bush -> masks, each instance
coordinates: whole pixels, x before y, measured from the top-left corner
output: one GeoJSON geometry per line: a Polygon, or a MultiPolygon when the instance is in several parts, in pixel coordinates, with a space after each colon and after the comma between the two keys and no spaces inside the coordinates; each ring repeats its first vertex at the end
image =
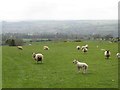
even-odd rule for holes
{"type": "Polygon", "coordinates": [[[74,40],[74,42],[81,42],[81,40],[74,40]]]}

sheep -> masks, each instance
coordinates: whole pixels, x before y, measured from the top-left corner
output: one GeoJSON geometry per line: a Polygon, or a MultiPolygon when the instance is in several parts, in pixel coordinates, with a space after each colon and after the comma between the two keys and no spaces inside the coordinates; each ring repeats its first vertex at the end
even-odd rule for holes
{"type": "Polygon", "coordinates": [[[88,51],[88,49],[87,48],[83,48],[82,50],[84,53],[88,51]]]}
{"type": "Polygon", "coordinates": [[[88,49],[88,45],[86,43],[85,47],[88,49]]]}
{"type": "Polygon", "coordinates": [[[79,50],[80,50],[80,46],[77,46],[76,49],[79,50]]]}
{"type": "Polygon", "coordinates": [[[84,53],[88,51],[89,50],[85,47],[87,46],[82,46],[81,49],[84,53]]]}
{"type": "Polygon", "coordinates": [[[105,56],[108,60],[109,58],[111,54],[112,53],[108,50],[107,49],[104,53],[105,56]]]}
{"type": "Polygon", "coordinates": [[[40,53],[32,53],[32,58],[38,63],[40,60],[42,64],[43,62],[43,55],[40,53]]]}
{"type": "Polygon", "coordinates": [[[101,51],[105,51],[105,49],[101,49],[101,51]]]}
{"type": "Polygon", "coordinates": [[[18,46],[16,47],[20,50],[23,50],[23,47],[22,46],[18,46]]]}
{"type": "Polygon", "coordinates": [[[76,65],[79,73],[81,68],[83,71],[83,73],[87,73],[86,72],[88,68],[88,65],[85,63],[77,61],[79,60],[74,59],[73,61],[74,65],[75,63],[76,65]]]}
{"type": "Polygon", "coordinates": [[[120,53],[117,53],[116,55],[119,60],[120,58],[120,53]]]}
{"type": "Polygon", "coordinates": [[[82,45],[81,49],[86,48],[88,49],[88,45],[87,44],[83,46],[82,45]]]}
{"type": "Polygon", "coordinates": [[[43,49],[45,50],[49,50],[49,47],[48,46],[44,46],[43,49]]]}

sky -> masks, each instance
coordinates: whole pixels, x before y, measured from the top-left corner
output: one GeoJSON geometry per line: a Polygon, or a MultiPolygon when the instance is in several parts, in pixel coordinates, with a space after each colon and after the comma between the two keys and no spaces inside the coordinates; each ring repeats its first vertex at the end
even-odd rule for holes
{"type": "Polygon", "coordinates": [[[118,1],[120,0],[0,0],[0,20],[9,21],[16,21],[33,20],[108,20],[118,19],[118,1]]]}

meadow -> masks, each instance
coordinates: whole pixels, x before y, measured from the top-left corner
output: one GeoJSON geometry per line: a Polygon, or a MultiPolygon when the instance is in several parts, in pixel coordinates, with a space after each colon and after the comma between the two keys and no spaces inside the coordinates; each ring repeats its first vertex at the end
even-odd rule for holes
{"type": "Polygon", "coordinates": [[[118,88],[118,59],[116,58],[116,54],[118,51],[118,44],[116,43],[110,43],[107,41],[84,41],[82,42],[40,42],[34,43],[33,42],[31,46],[27,45],[23,45],[23,50],[19,50],[15,47],[3,46],[2,49],[2,87],[5,88],[118,88]],[[72,63],[73,59],[77,59],[81,61],[81,62],[85,62],[89,65],[88,70],[86,74],[81,73],[83,72],[78,73],[77,70],[76,66],[72,63]],[[43,54],[44,56],[44,60],[43,64],[36,64],[36,63],[32,58],[32,52],[39,52],[43,54]],[[76,48],[77,44],[81,46],[86,44],[90,45],[88,51],[85,55],[82,51],[78,51],[76,48]],[[110,59],[105,59],[104,55],[104,51],[101,51],[102,48],[110,50],[112,54],[111,55],[110,59]],[[50,49],[51,50],[43,50],[43,45],[48,45],[50,49]],[[98,48],[96,47],[98,44],[98,48]]]}

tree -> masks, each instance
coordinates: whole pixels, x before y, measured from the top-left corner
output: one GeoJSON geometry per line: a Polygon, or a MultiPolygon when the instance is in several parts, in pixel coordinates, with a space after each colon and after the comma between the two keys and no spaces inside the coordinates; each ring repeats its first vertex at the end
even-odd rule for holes
{"type": "Polygon", "coordinates": [[[10,46],[23,45],[23,40],[19,39],[7,39],[5,42],[6,44],[10,46]]]}
{"type": "Polygon", "coordinates": [[[10,46],[17,46],[15,44],[15,40],[13,39],[7,39],[5,43],[9,45],[10,46]]]}
{"type": "Polygon", "coordinates": [[[105,40],[109,40],[113,39],[113,35],[109,34],[104,36],[105,40]]]}

